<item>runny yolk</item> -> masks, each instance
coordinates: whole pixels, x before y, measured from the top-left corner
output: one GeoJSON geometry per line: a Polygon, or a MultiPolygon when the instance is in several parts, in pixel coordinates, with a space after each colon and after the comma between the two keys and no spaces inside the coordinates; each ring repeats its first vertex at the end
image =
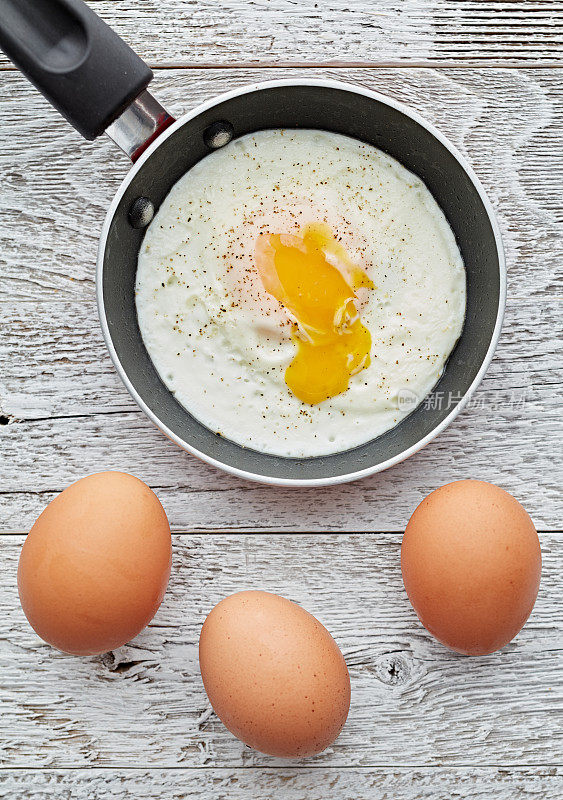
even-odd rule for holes
{"type": "Polygon", "coordinates": [[[256,263],[264,286],[297,320],[292,337],[298,349],[285,374],[285,381],[292,393],[305,403],[316,404],[345,391],[352,376],[370,364],[371,334],[360,320],[356,304],[357,299],[356,290],[361,287],[374,288],[373,283],[362,269],[352,263],[345,250],[335,238],[328,225],[313,223],[304,227],[300,235],[272,234],[260,234],[256,242],[256,263]]]}

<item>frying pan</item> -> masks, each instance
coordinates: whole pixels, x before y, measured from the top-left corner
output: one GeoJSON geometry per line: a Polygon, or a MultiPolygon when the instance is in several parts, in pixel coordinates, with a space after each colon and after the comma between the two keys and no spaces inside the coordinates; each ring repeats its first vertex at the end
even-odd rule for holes
{"type": "Polygon", "coordinates": [[[154,423],[178,445],[207,462],[239,476],[266,483],[282,485],[322,485],[349,481],[386,469],[421,449],[456,417],[478,385],[492,357],[500,332],[505,303],[506,274],[500,233],[490,203],[468,162],[436,129],[411,110],[389,98],[364,88],[327,80],[279,80],[247,86],[212,99],[175,121],[146,89],[153,76],[149,67],[80,0],[0,0],[0,46],[45,96],[85,138],[93,139],[105,132],[131,157],[134,165],[122,183],[108,211],[101,234],[97,271],[97,297],[102,330],[115,367],[131,395],[154,423]],[[367,142],[390,154],[423,180],[447,216],[464,259],[467,277],[467,309],[463,332],[431,397],[391,430],[364,445],[332,455],[312,458],[287,458],[261,453],[238,445],[212,432],[191,416],[162,383],[146,351],[137,322],[134,291],[137,256],[147,224],[175,182],[199,160],[234,137],[267,128],[313,128],[337,132],[367,142]]]}

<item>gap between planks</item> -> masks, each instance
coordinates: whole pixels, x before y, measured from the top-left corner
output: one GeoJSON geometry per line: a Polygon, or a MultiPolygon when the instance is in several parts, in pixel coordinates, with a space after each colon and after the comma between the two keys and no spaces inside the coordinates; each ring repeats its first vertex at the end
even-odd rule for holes
{"type": "MultiPolygon", "coordinates": [[[[306,772],[313,770],[338,773],[347,770],[368,774],[371,770],[392,770],[397,773],[414,770],[418,773],[433,773],[438,771],[465,770],[472,768],[487,770],[506,770],[512,772],[531,770],[537,771],[546,770],[556,770],[563,767],[563,759],[561,763],[525,763],[516,765],[509,763],[482,763],[478,765],[463,763],[448,764],[446,768],[440,765],[428,765],[408,764],[380,763],[366,764],[359,766],[351,764],[342,765],[318,764],[288,764],[287,768],[294,772],[306,772]]],[[[149,766],[114,765],[110,766],[93,766],[37,767],[24,765],[18,766],[0,766],[0,776],[6,772],[18,772],[24,770],[29,773],[60,773],[86,771],[105,773],[126,772],[161,772],[165,771],[212,772],[222,771],[229,774],[235,772],[244,772],[248,770],[265,771],[275,771],[285,769],[284,765],[250,764],[246,766],[187,766],[183,765],[149,766]]]]}
{"type": "MultiPolygon", "coordinates": [[[[400,529],[391,531],[387,530],[379,531],[337,531],[333,530],[319,531],[305,529],[297,530],[255,529],[245,528],[203,529],[186,529],[176,530],[171,527],[171,536],[177,537],[227,536],[231,537],[255,535],[264,537],[311,536],[319,537],[328,536],[357,536],[362,535],[378,537],[395,537],[403,535],[404,530],[400,529]]],[[[563,530],[555,529],[537,529],[537,535],[555,537],[563,535],[563,530]]],[[[0,537],[18,537],[27,536],[28,531],[0,531],[0,537]]],[[[159,492],[159,487],[151,487],[155,492],[159,492]]],[[[50,494],[53,490],[47,490],[43,493],[50,494]]]]}
{"type": "MultiPolygon", "coordinates": [[[[483,58],[478,60],[454,61],[439,59],[435,60],[407,61],[347,61],[331,60],[315,62],[286,62],[282,61],[274,62],[251,61],[229,62],[220,63],[208,62],[187,64],[180,62],[147,62],[149,67],[154,70],[240,70],[265,69],[305,69],[309,70],[333,68],[338,69],[350,68],[371,70],[372,69],[499,69],[562,69],[563,61],[554,61],[498,60],[494,56],[490,58],[483,58]]],[[[14,65],[0,65],[0,72],[15,72],[19,71],[14,65]]]]}

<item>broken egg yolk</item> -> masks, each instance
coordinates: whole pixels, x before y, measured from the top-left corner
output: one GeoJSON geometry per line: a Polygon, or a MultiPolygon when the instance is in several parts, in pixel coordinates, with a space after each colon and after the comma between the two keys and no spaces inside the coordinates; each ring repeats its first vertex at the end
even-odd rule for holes
{"type": "Polygon", "coordinates": [[[351,376],[368,366],[370,362],[371,336],[369,331],[361,322],[358,311],[356,290],[361,287],[374,288],[373,283],[362,269],[352,263],[344,248],[335,238],[327,224],[312,223],[304,227],[300,235],[274,234],[260,234],[256,243],[256,263],[264,288],[279,301],[296,320],[293,336],[297,349],[295,356],[285,373],[285,382],[294,395],[304,402],[313,405],[344,392],[348,387],[351,376]]]}

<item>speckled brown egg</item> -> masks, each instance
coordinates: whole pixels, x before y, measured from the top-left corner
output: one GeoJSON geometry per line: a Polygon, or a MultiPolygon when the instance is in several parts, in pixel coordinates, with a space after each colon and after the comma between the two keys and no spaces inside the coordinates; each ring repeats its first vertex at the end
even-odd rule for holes
{"type": "Polygon", "coordinates": [[[23,545],[18,568],[18,588],[23,611],[37,634],[56,648],[75,655],[92,655],[115,649],[134,638],[149,622],[157,611],[165,592],[170,572],[171,538],[166,515],[156,495],[139,479],[121,472],[103,472],[86,477],[69,486],[50,503],[34,524],[23,545]]]}
{"type": "Polygon", "coordinates": [[[205,689],[215,712],[229,730],[246,744],[266,754],[286,758],[312,756],[327,748],[337,737],[346,721],[350,702],[350,681],[345,661],[335,641],[321,623],[301,607],[282,597],[262,591],[245,591],[227,597],[212,610],[202,628],[199,646],[200,667],[205,689]]]}
{"type": "Polygon", "coordinates": [[[470,655],[485,655],[502,648],[517,635],[532,611],[539,588],[541,569],[541,554],[538,536],[529,515],[517,500],[501,488],[479,480],[462,480],[444,486],[431,493],[415,510],[406,528],[401,549],[401,562],[404,584],[409,598],[422,624],[442,643],[453,650],[470,655]]]}

